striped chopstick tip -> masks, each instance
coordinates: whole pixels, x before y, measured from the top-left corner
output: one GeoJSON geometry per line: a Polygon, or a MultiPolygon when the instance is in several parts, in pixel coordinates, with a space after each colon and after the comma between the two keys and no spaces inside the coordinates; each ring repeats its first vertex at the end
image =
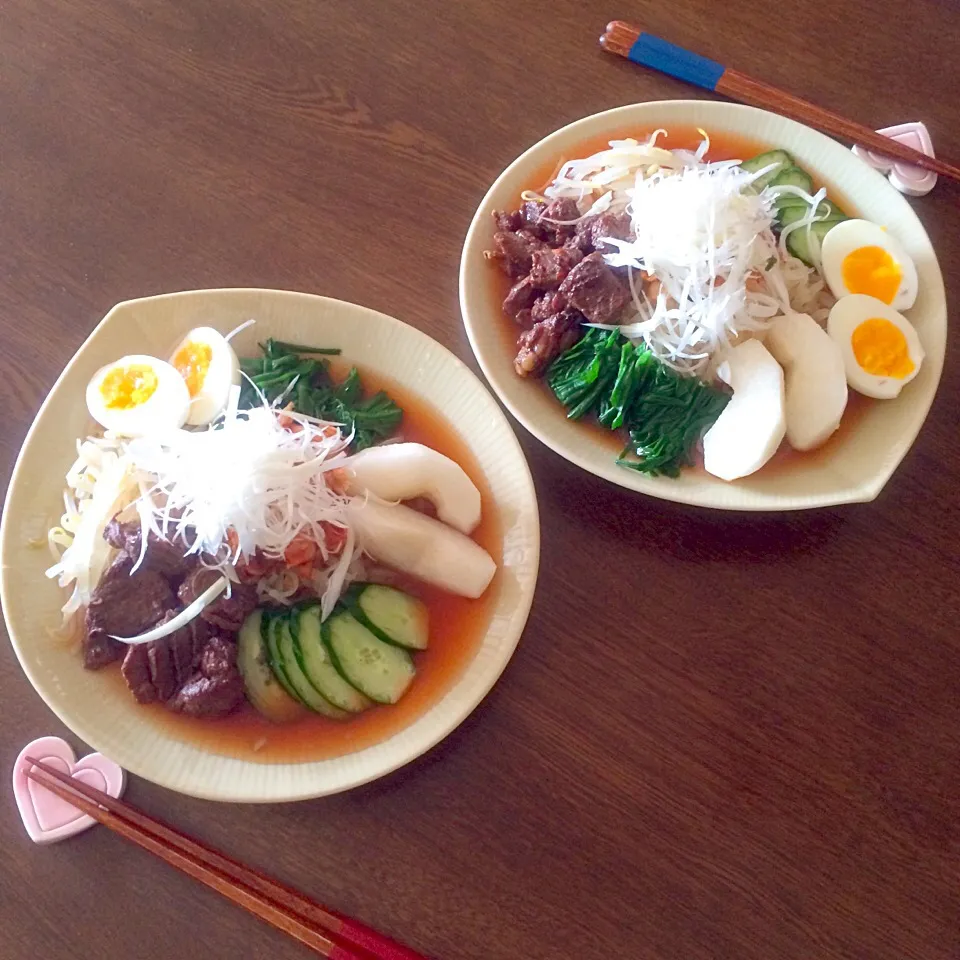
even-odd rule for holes
{"type": "Polygon", "coordinates": [[[960,183],[960,168],[887,137],[861,124],[819,107],[807,101],[663,39],[622,21],[610,21],[600,39],[600,46],[605,51],[677,79],[755,107],[773,112],[800,122],[839,139],[850,142],[888,158],[946,176],[960,183]]]}

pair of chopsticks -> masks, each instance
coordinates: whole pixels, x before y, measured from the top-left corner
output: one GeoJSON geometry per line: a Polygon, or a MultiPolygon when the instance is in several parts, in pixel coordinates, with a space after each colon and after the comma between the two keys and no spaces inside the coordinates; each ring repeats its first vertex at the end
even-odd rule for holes
{"type": "Polygon", "coordinates": [[[329,960],[427,960],[424,956],[351,919],[318,904],[301,894],[180,833],[123,802],[72,778],[43,762],[27,758],[26,776],[110,829],[219,893],[261,919],[286,933],[329,960]]]}
{"type": "Polygon", "coordinates": [[[764,108],[802,122],[888,158],[905,162],[960,182],[960,169],[875,132],[867,127],[828,111],[800,98],[687,50],[621,21],[610,22],[599,42],[604,50],[674,77],[756,107],[764,108]]]}

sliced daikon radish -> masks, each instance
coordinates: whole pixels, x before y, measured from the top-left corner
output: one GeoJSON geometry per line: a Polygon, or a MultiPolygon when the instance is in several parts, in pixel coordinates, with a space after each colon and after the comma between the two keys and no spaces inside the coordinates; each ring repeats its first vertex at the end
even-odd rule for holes
{"type": "Polygon", "coordinates": [[[774,319],[764,341],[766,347],[783,368],[785,380],[786,437],[792,447],[799,451],[811,450],[823,444],[838,428],[847,403],[848,393],[844,362],[840,347],[811,316],[800,313],[790,313],[774,319]]]}
{"type": "Polygon", "coordinates": [[[370,500],[356,499],[350,502],[348,509],[349,520],[364,550],[380,562],[458,595],[473,598],[481,596],[487,588],[496,570],[496,564],[487,552],[467,536],[440,522],[402,505],[385,504],[370,500]]]}
{"type": "Polygon", "coordinates": [[[351,473],[347,493],[362,494],[367,491],[382,500],[397,501],[423,497],[431,501],[436,509],[438,519],[465,534],[471,533],[479,523],[481,515],[481,494],[461,467],[455,462],[437,451],[418,443],[397,443],[367,449],[348,459],[343,465],[351,473]]]}
{"type": "Polygon", "coordinates": [[[785,395],[783,369],[759,340],[750,339],[729,351],[717,370],[718,377],[732,387],[734,395],[703,440],[705,469],[719,478],[730,481],[752,474],[768,462],[782,442],[785,432],[785,395]]]}

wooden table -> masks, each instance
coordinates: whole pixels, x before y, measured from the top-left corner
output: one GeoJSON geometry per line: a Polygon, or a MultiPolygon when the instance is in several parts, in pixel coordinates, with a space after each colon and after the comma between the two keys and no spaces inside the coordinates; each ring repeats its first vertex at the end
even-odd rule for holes
{"type": "MultiPolygon", "coordinates": [[[[130,801],[439,958],[626,958],[630,960],[955,960],[960,954],[960,664],[958,370],[953,344],[937,401],[917,444],[877,503],[790,517],[710,515],[637,497],[580,473],[517,428],[541,496],[543,559],[539,590],[520,649],[495,691],[460,730],[419,762],[376,784],[333,799],[273,807],[213,805],[132,781],[130,801]]],[[[260,0],[10,0],[0,7],[1,462],[4,482],[32,417],[65,361],[114,302],[183,288],[253,285],[321,292],[388,312],[422,328],[474,364],[458,315],[457,268],[465,228],[489,182],[516,154],[554,128],[591,112],[637,100],[695,97],[693,89],[601,54],[595,40],[608,18],[649,15],[649,29],[874,126],[924,118],[943,157],[960,159],[956,7],[942,0],[811,3],[689,0],[671,5],[553,3],[260,0]]],[[[9,959],[302,957],[306,951],[101,829],[51,849],[28,843],[5,787],[0,826],[0,954],[9,959]]],[[[0,644],[0,766],[6,778],[19,747],[39,734],[66,734],[0,644]]],[[[915,206],[939,253],[952,303],[960,300],[958,188],[944,182],[915,206]]]]}

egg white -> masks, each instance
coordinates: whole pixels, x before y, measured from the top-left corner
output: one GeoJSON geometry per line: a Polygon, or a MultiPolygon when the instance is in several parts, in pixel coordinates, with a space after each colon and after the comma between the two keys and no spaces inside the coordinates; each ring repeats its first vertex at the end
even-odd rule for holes
{"type": "Polygon", "coordinates": [[[904,386],[915,378],[920,370],[925,354],[915,328],[902,314],[880,300],[861,294],[856,294],[839,299],[830,312],[827,325],[827,331],[841,349],[848,384],[851,388],[864,395],[879,399],[892,399],[899,395],[904,386]],[[861,367],[853,350],[852,337],[855,330],[860,324],[872,318],[883,318],[894,324],[903,334],[914,369],[904,377],[880,376],[868,372],[861,367]]]}
{"type": "Polygon", "coordinates": [[[240,383],[240,368],[237,356],[230,344],[220,332],[210,327],[199,327],[191,330],[180,342],[171,354],[171,364],[181,349],[190,342],[208,346],[211,351],[210,363],[199,389],[191,399],[186,422],[191,425],[201,425],[208,424],[221,414],[227,405],[231,388],[240,383]]]}
{"type": "Polygon", "coordinates": [[[900,283],[890,305],[895,310],[906,310],[913,306],[918,292],[918,278],[915,264],[896,239],[875,223],[859,219],[851,219],[840,222],[829,231],[822,240],[821,251],[822,272],[827,283],[835,297],[840,298],[857,292],[848,288],[843,278],[843,265],[845,258],[859,248],[874,246],[884,249],[897,264],[901,274],[900,283]]]}
{"type": "Polygon", "coordinates": [[[189,392],[183,379],[175,368],[164,361],[145,355],[129,355],[99,369],[89,383],[86,392],[86,403],[91,416],[104,428],[124,437],[138,437],[181,427],[186,419],[190,401],[189,392]],[[117,368],[126,368],[135,365],[149,368],[157,378],[157,386],[153,393],[143,402],[127,409],[114,409],[107,406],[101,391],[105,378],[117,368]]]}

